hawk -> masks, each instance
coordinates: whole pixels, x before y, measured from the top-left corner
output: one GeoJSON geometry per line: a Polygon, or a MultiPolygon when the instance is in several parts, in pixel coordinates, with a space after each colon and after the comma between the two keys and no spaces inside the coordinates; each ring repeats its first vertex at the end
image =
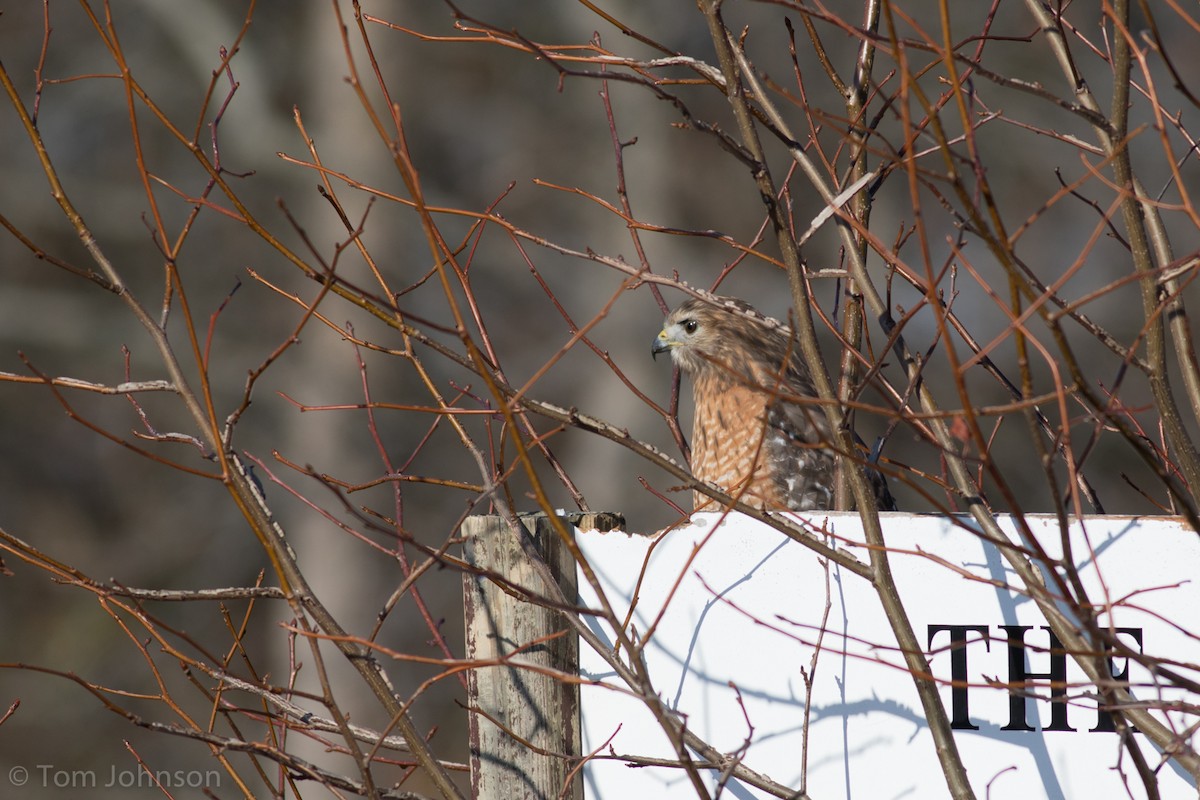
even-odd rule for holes
{"type": "MultiPolygon", "coordinates": [[[[762,508],[803,511],[831,509],[834,505],[835,463],[834,438],[824,411],[817,404],[802,402],[816,396],[810,374],[786,327],[760,313],[743,300],[720,297],[710,302],[690,297],[667,317],[652,346],[652,356],[669,351],[675,364],[691,379],[695,407],[691,467],[694,477],[715,484],[732,496],[762,508]]],[[[881,510],[895,510],[895,503],[881,474],[868,467],[868,476],[881,510]]],[[[694,507],[698,510],[714,501],[695,491],[694,507]]]]}

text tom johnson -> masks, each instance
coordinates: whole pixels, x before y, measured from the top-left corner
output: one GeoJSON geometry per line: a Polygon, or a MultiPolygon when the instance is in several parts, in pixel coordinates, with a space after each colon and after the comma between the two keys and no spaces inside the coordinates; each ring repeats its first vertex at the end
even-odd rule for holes
{"type": "Polygon", "coordinates": [[[52,764],[38,764],[31,768],[15,767],[9,771],[9,781],[14,785],[26,785],[32,782],[46,788],[119,788],[123,789],[144,788],[151,789],[216,788],[220,786],[222,773],[218,770],[149,770],[141,768],[122,769],[113,764],[108,771],[91,769],[64,769],[52,764]]]}

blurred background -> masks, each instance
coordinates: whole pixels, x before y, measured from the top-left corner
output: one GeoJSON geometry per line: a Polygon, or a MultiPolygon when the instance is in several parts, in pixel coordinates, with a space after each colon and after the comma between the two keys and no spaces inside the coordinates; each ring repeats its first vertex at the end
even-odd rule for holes
{"type": "MultiPolygon", "coordinates": [[[[168,291],[155,214],[173,237],[190,226],[175,263],[207,362],[215,416],[222,420],[241,404],[248,375],[293,334],[305,311],[283,293],[311,301],[320,289],[250,228],[210,207],[187,222],[208,175],[144,102],[134,102],[138,136],[109,42],[118,40],[130,72],[168,121],[220,163],[245,206],[285,246],[357,287],[379,289],[319,186],[295,118],[298,112],[327,169],[403,199],[410,195],[351,82],[352,67],[378,114],[387,109],[348,3],[307,3],[174,0],[114,0],[111,4],[12,3],[0,15],[0,54],[23,104],[32,113],[64,189],[132,293],[158,318],[168,291]],[[138,168],[135,140],[153,181],[154,208],[138,168]],[[243,31],[229,74],[212,77],[243,31]]],[[[791,309],[786,277],[778,267],[729,245],[730,240],[776,252],[750,170],[643,84],[610,80],[611,128],[598,77],[565,76],[544,60],[456,27],[453,7],[435,2],[363,2],[363,10],[397,26],[364,22],[430,206],[498,214],[514,226],[570,250],[639,263],[626,223],[594,198],[620,207],[613,133],[621,143],[626,191],[635,219],[674,232],[639,234],[651,269],[695,286],[735,295],[784,320],[791,309]]],[[[192,444],[141,441],[146,419],[156,432],[197,433],[174,395],[109,396],[63,390],[71,411],[47,387],[0,381],[0,528],[95,580],[147,588],[250,586],[269,563],[221,483],[172,470],[93,429],[202,472],[215,469],[192,444]]],[[[276,457],[353,486],[388,475],[363,410],[299,408],[363,404],[363,375],[376,402],[429,405],[429,393],[409,361],[356,348],[331,328],[313,321],[260,378],[234,433],[233,447],[266,465],[256,472],[317,593],[353,634],[368,634],[403,577],[388,536],[366,530],[375,548],[336,524],[352,519],[328,487],[276,457]]],[[[1089,125],[1050,98],[1073,101],[1030,14],[1012,3],[997,8],[983,60],[1011,83],[974,78],[977,148],[1015,251],[1046,284],[1082,264],[1058,290],[1118,342],[1140,345],[1141,303],[1131,270],[1104,158],[1068,140],[1096,141],[1089,125]]],[[[155,769],[202,770],[215,765],[204,745],[137,729],[69,680],[11,666],[49,666],[106,687],[155,695],[160,685],[133,643],[93,595],[6,556],[12,575],[0,580],[0,707],[22,703],[0,730],[0,787],[10,766],[32,770],[21,797],[125,796],[121,787],[104,788],[111,769],[137,771],[133,750],[155,769]]],[[[577,343],[544,371],[578,326],[602,316],[587,335],[635,388],[665,408],[671,395],[671,367],[648,356],[663,315],[646,285],[623,291],[620,271],[522,240],[466,215],[438,214],[439,229],[469,267],[470,286],[506,378],[541,399],[595,415],[678,458],[667,423],[591,350],[577,343]]],[[[166,378],[158,351],[119,298],[34,253],[12,230],[55,259],[93,270],[89,255],[51,195],[46,175],[11,104],[0,111],[0,210],[11,231],[0,236],[0,372],[65,376],[103,384],[166,378]]],[[[875,194],[871,230],[918,274],[956,267],[939,278],[944,298],[982,344],[1004,336],[991,357],[1017,382],[1006,276],[977,238],[952,246],[967,225],[941,173],[948,168],[933,151],[918,216],[905,176],[890,172],[875,194]]],[[[844,174],[845,108],[788,4],[726,3],[730,30],[747,29],[746,47],[799,136],[814,135],[844,174]]],[[[422,226],[412,209],[333,179],[339,198],[404,309],[433,338],[462,351],[422,226]]],[[[679,516],[655,491],[689,507],[674,480],[614,443],[570,429],[547,441],[593,509],[622,512],[634,531],[656,531],[679,516]]],[[[1131,149],[1143,184],[1163,200],[1165,221],[1180,258],[1200,246],[1186,197],[1200,187],[1187,129],[1197,110],[1158,59],[1149,75],[1180,122],[1155,132],[1153,108],[1134,93],[1131,149]]],[[[461,2],[462,12],[549,48],[596,45],[639,60],[662,55],[581,3],[542,0],[519,3],[461,2]]],[[[1126,443],[1073,405],[1069,430],[1090,447],[1084,468],[1110,514],[1160,514],[1166,495],[1126,443]]],[[[425,413],[378,409],[374,421],[391,462],[413,475],[478,485],[480,470],[449,427],[425,413]]],[[[387,482],[349,495],[347,505],[395,518],[418,543],[441,547],[465,513],[487,513],[477,492],[407,481],[400,508],[387,482]]],[[[602,3],[605,12],[672,51],[715,64],[706,23],[693,4],[624,2],[602,3]]],[[[1144,379],[1091,333],[1068,323],[1067,336],[1094,389],[1114,389],[1151,441],[1160,437],[1144,379]]],[[[1062,501],[1048,488],[1023,417],[999,422],[990,453],[1024,512],[1053,511],[1062,501]]],[[[462,685],[448,677],[423,693],[412,713],[445,759],[466,760],[462,685]]],[[[284,603],[230,601],[232,620],[249,614],[255,662],[278,683],[288,675],[284,603]]],[[[932,148],[933,140],[903,141],[893,61],[876,66],[874,167],[889,150],[932,148]]],[[[434,568],[417,583],[439,631],[457,654],[462,640],[460,575],[434,568]]],[[[219,650],[231,643],[217,604],[154,604],[158,621],[219,650]]],[[[435,658],[434,636],[407,594],[386,620],[381,645],[435,658]]],[[[933,352],[926,375],[949,410],[960,404],[928,308],[904,328],[913,349],[933,352]]],[[[691,115],[734,135],[736,128],[722,93],[698,82],[662,85],[691,115]]],[[[319,307],[325,318],[386,349],[403,347],[397,332],[333,296],[319,307]]],[[[936,476],[939,453],[902,424],[888,439],[883,456],[936,476]]],[[[477,376],[418,346],[442,396],[487,396],[477,376]]],[[[1154,30],[1179,75],[1200,74],[1196,29],[1177,24],[1154,30]]],[[[329,659],[354,722],[381,727],[388,723],[336,656],[329,659]]],[[[893,21],[903,38],[939,37],[936,3],[905,0],[893,21]]],[[[875,253],[868,260],[898,317],[922,301],[875,253]]],[[[187,375],[200,379],[183,309],[174,294],[165,324],[187,375]]],[[[811,269],[844,265],[839,237],[828,224],[804,247],[811,269]]],[[[1105,55],[1075,42],[1078,64],[1103,104],[1112,92],[1105,55]]],[[[848,77],[860,43],[836,25],[820,28],[830,61],[848,77]]],[[[954,4],[953,40],[967,43],[988,24],[985,4],[954,4]]],[[[1010,402],[1007,392],[978,368],[963,377],[977,409],[1010,402]]],[[[796,177],[787,200],[800,230],[822,209],[819,197],[796,177]]],[[[902,509],[933,512],[946,495],[928,481],[918,490],[895,484],[902,509]]],[[[401,694],[412,692],[439,669],[398,662],[388,670],[401,694]]],[[[1063,365],[1033,349],[1034,394],[1053,390],[1063,365]]],[[[1098,12],[1072,8],[1072,22],[1091,42],[1104,42],[1098,12]]],[[[819,278],[814,299],[835,315],[844,285],[819,278]]],[[[124,706],[165,722],[173,718],[154,697],[121,699],[124,706]]],[[[499,425],[471,417],[465,429],[500,447],[499,425]]],[[[857,423],[867,442],[886,427],[886,419],[861,413],[857,423]]],[[[570,509],[572,496],[545,470],[552,502],[570,509]]],[[[786,174],[787,150],[771,140],[772,168],[786,174]]],[[[177,670],[160,680],[185,696],[188,677],[177,670]]],[[[919,79],[931,98],[942,92],[936,70],[919,79]]],[[[873,322],[868,328],[877,359],[885,337],[873,322]]],[[[694,80],[696,73],[674,66],[656,74],[694,80]]],[[[934,63],[933,53],[911,46],[913,63],[934,63]]],[[[509,466],[512,450],[487,449],[487,456],[509,466]]],[[[517,509],[535,507],[514,480],[517,509]]],[[[194,698],[183,705],[203,720],[206,704],[194,698]]],[[[836,365],[836,340],[827,335],[827,361],[836,365]]],[[[691,431],[686,391],[681,426],[691,431]]],[[[565,65],[598,75],[598,64],[565,65]]]]}

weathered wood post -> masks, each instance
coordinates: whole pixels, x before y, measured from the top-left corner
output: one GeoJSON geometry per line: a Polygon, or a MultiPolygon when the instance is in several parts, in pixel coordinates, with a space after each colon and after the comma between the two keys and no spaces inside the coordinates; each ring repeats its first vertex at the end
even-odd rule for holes
{"type": "Polygon", "coordinates": [[[561,755],[580,756],[581,748],[579,684],[546,674],[547,669],[573,676],[578,675],[578,638],[560,612],[528,600],[526,596],[545,597],[548,592],[530,554],[535,551],[547,565],[569,603],[577,597],[576,563],[545,514],[522,515],[521,542],[500,516],[468,517],[462,527],[467,562],[486,574],[464,573],[467,659],[486,661],[508,659],[503,663],[467,672],[472,800],[583,800],[583,771],[576,771],[566,792],[568,776],[579,762],[561,755]]]}

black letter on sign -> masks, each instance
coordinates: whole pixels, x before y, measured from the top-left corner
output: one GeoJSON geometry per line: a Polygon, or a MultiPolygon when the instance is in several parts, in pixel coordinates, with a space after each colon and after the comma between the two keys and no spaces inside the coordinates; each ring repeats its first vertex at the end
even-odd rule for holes
{"type": "Polygon", "coordinates": [[[932,653],[933,638],[939,633],[945,631],[950,631],[951,676],[952,680],[952,715],[951,728],[955,730],[978,730],[979,726],[971,723],[969,712],[968,698],[967,631],[975,632],[981,635],[986,648],[990,651],[990,642],[987,626],[953,625],[927,625],[928,647],[932,653]]]}
{"type": "Polygon", "coordinates": [[[1026,722],[1026,686],[1030,679],[1045,678],[1051,681],[1051,724],[1043,729],[1047,731],[1075,731],[1068,723],[1068,707],[1065,701],[1066,689],[1066,655],[1062,644],[1047,626],[1041,626],[1049,635],[1050,671],[1041,673],[1027,671],[1025,664],[1026,647],[1024,640],[1025,633],[1033,626],[1009,625],[999,625],[1007,632],[1010,694],[1009,702],[1010,710],[1010,721],[1001,730],[1030,731],[1036,730],[1026,722]]]}
{"type": "MultiPolygon", "coordinates": [[[[1102,695],[1098,700],[1097,724],[1091,732],[1115,732],[1115,724],[1111,713],[1104,708],[1105,702],[1102,695]]],[[[1127,658],[1122,669],[1117,672],[1115,662],[1116,658],[1115,654],[1110,654],[1106,660],[1109,672],[1117,685],[1127,687],[1129,679],[1129,662],[1127,658]]],[[[1143,632],[1141,628],[1133,628],[1119,627],[1114,630],[1117,635],[1131,637],[1136,643],[1136,649],[1138,653],[1143,653],[1143,632]]],[[[1133,732],[1138,732],[1137,728],[1131,725],[1129,729],[1133,732]]]]}

